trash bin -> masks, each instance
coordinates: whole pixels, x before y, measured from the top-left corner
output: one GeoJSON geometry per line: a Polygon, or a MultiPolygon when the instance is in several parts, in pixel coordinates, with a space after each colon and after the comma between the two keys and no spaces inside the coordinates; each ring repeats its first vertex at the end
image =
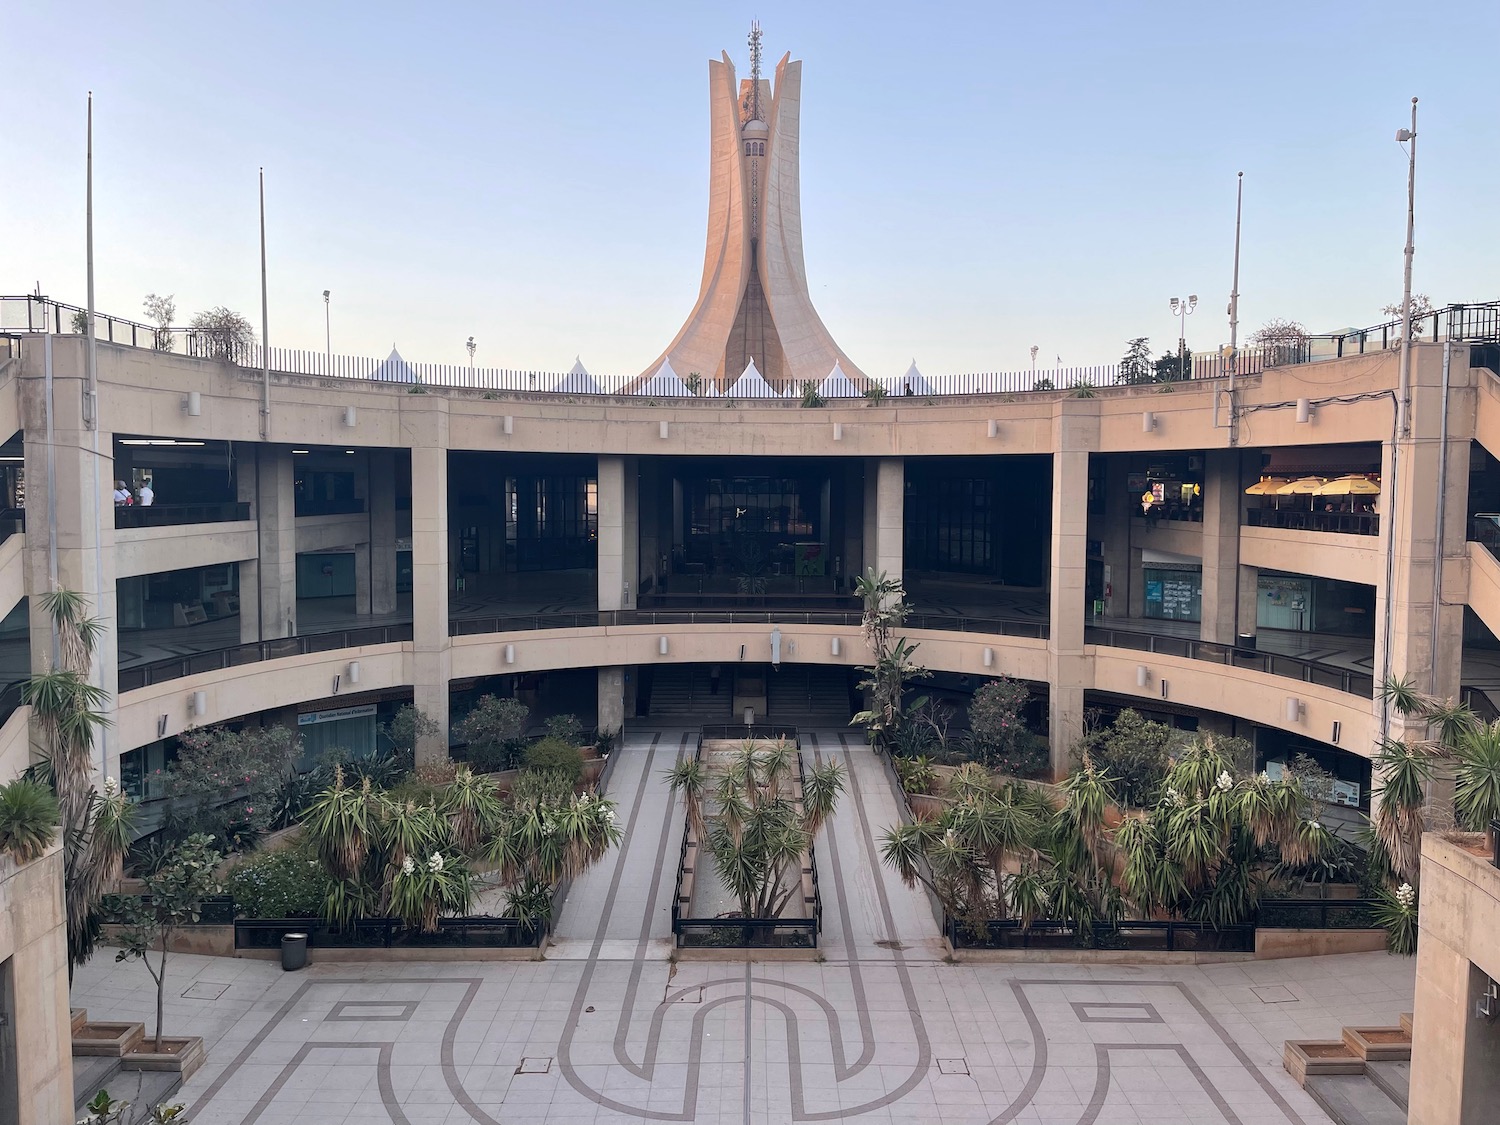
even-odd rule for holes
{"type": "Polygon", "coordinates": [[[1257,648],[1256,633],[1238,633],[1238,639],[1237,648],[1253,650],[1257,648]]]}
{"type": "Polygon", "coordinates": [[[281,940],[281,963],[284,971],[293,971],[303,969],[307,963],[308,935],[304,933],[286,933],[281,940]]]}

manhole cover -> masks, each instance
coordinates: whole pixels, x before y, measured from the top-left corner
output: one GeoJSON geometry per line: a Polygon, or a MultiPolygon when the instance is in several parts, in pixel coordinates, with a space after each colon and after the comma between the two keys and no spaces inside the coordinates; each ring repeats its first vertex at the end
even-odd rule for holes
{"type": "Polygon", "coordinates": [[[183,998],[209,1000],[215,1000],[221,997],[228,989],[228,985],[208,982],[198,982],[193,984],[181,994],[183,998]]]}
{"type": "Polygon", "coordinates": [[[1299,998],[1284,985],[1274,984],[1275,985],[1252,986],[1251,991],[1262,1003],[1269,1004],[1296,1002],[1299,998]]]}
{"type": "Polygon", "coordinates": [[[945,1059],[939,1058],[937,1062],[940,1074],[949,1075],[969,1075],[966,1058],[951,1058],[945,1059]]]}
{"type": "Polygon", "coordinates": [[[552,1062],[552,1057],[523,1057],[520,1064],[516,1070],[515,1074],[544,1074],[549,1073],[552,1062]]]}

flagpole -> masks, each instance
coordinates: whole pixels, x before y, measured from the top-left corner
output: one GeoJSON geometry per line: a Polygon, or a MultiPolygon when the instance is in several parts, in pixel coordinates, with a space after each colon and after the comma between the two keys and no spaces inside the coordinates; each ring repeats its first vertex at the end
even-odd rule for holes
{"type": "Polygon", "coordinates": [[[262,301],[262,382],[261,437],[269,440],[271,407],[270,391],[266,249],[264,191],[264,170],[262,166],[259,179],[260,225],[261,289],[262,301]]]}
{"type": "Polygon", "coordinates": [[[93,210],[92,98],[89,90],[87,105],[86,206],[86,333],[86,375],[82,410],[85,427],[90,430],[97,429],[97,340],[95,324],[95,288],[93,210]]]}

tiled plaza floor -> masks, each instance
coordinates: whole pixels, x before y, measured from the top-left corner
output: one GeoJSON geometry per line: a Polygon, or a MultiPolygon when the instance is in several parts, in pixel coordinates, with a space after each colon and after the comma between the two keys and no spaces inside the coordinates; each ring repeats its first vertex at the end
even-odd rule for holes
{"type": "MultiPolygon", "coordinates": [[[[1151,1125],[1321,1125],[1327,1119],[1280,1068],[1283,1039],[1335,1037],[1344,1024],[1391,1023],[1412,1006],[1413,964],[1381,954],[1196,966],[945,963],[928,903],[877,864],[877,840],[897,810],[882,764],[840,731],[807,738],[803,752],[841,761],[849,772],[847,795],[819,842],[818,867],[824,905],[822,963],[671,962],[670,903],[682,821],[660,775],[690,743],[685,731],[631,732],[613,768],[610,784],[627,830],[625,842],[572,888],[546,961],[319,964],[293,975],[268,962],[181,956],[169,960],[168,1030],[206,1037],[210,1060],[182,1091],[199,1125],[393,1123],[757,1122],[819,1121],[1151,1125]]],[[[107,949],[77,973],[73,1000],[95,1019],[153,1020],[154,991],[141,965],[115,965],[107,949]]]]}

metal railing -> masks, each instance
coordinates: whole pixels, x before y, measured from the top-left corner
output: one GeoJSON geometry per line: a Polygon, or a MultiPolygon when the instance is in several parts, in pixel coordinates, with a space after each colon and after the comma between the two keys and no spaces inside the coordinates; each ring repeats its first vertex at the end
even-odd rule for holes
{"type": "Polygon", "coordinates": [[[13,535],[23,533],[25,529],[25,514],[24,509],[7,509],[0,512],[0,544],[2,544],[13,535]]]}
{"type": "Polygon", "coordinates": [[[309,949],[390,949],[404,947],[469,948],[525,948],[538,946],[548,929],[541,920],[483,916],[471,917],[439,918],[437,931],[425,934],[394,918],[365,918],[343,928],[329,925],[316,918],[236,919],[234,923],[235,949],[279,949],[282,937],[288,933],[306,933],[309,949]]]}
{"type": "MultiPolygon", "coordinates": [[[[545,629],[628,626],[633,625],[672,626],[754,624],[859,626],[863,617],[860,612],[833,610],[697,610],[647,610],[572,611],[559,613],[508,615],[470,615],[449,619],[449,634],[453,636],[545,629]]],[[[968,632],[1046,640],[1049,633],[1048,622],[1025,619],[975,617],[946,614],[909,614],[904,625],[908,629],[968,632]]]]}
{"type": "Polygon", "coordinates": [[[1492,850],[1492,865],[1500,869],[1500,818],[1490,820],[1489,829],[1490,839],[1492,850]]]}
{"type": "Polygon", "coordinates": [[[249,502],[223,502],[215,504],[153,504],[149,506],[117,505],[114,510],[114,524],[116,529],[161,527],[250,520],[251,516],[249,502]]]}
{"type": "Polygon", "coordinates": [[[1500,514],[1482,513],[1470,517],[1468,540],[1481,544],[1496,558],[1500,560],[1500,514]]]}
{"type": "Polygon", "coordinates": [[[250,643],[200,652],[121,669],[118,673],[118,692],[125,692],[198,674],[271,660],[349,648],[412,641],[413,627],[408,623],[331,631],[250,643]]]}
{"type": "MultiPolygon", "coordinates": [[[[650,400],[719,399],[729,402],[778,399],[795,408],[803,401],[803,385],[792,379],[780,380],[781,386],[741,378],[721,388],[706,380],[695,395],[679,378],[597,375],[409,362],[394,353],[386,358],[330,355],[326,351],[272,348],[266,357],[259,346],[210,330],[165,328],[95,313],[96,338],[106,342],[209,359],[229,360],[249,369],[261,369],[264,359],[276,373],[326,379],[358,379],[407,385],[412,394],[429,387],[587,396],[626,395],[650,400]]],[[[1154,371],[1137,379],[1114,364],[1049,369],[888,378],[860,383],[828,377],[816,388],[822,400],[849,402],[883,396],[893,405],[929,399],[1039,391],[1085,393],[1099,388],[1157,382],[1154,371]]],[[[1244,348],[1231,357],[1217,350],[1192,355],[1188,378],[1198,380],[1258,374],[1269,368],[1392,349],[1401,343],[1401,319],[1344,333],[1313,335],[1244,348]]],[[[1500,340],[1500,302],[1446,306],[1414,319],[1412,337],[1420,342],[1500,340]]],[[[67,335],[87,330],[84,309],[39,296],[0,296],[0,333],[32,334],[50,330],[67,335]]]]}
{"type": "Polygon", "coordinates": [[[1269,509],[1248,509],[1245,513],[1244,526],[1332,533],[1378,536],[1380,527],[1380,516],[1372,512],[1326,512],[1269,509]]]}
{"type": "Polygon", "coordinates": [[[296,499],[294,515],[297,517],[360,514],[365,513],[366,501],[360,498],[318,499],[305,497],[296,499]]]}
{"type": "Polygon", "coordinates": [[[1254,953],[1256,928],[1252,925],[1235,925],[1216,928],[1209,923],[1169,921],[1122,921],[1117,923],[1099,922],[1085,928],[1064,920],[1034,920],[1028,927],[1013,919],[991,919],[976,924],[964,922],[948,917],[945,921],[947,937],[953,948],[1006,949],[1069,949],[1083,947],[1173,952],[1188,951],[1254,953]]]}
{"type": "Polygon", "coordinates": [[[1375,912],[1379,905],[1376,901],[1361,899],[1266,899],[1259,903],[1255,923],[1260,928],[1333,929],[1376,928],[1375,912]]]}
{"type": "Polygon", "coordinates": [[[1093,626],[1085,626],[1085,643],[1181,657],[1284,677],[1335,689],[1367,699],[1374,698],[1374,679],[1371,674],[1305,659],[1195,639],[1093,626]]]}

